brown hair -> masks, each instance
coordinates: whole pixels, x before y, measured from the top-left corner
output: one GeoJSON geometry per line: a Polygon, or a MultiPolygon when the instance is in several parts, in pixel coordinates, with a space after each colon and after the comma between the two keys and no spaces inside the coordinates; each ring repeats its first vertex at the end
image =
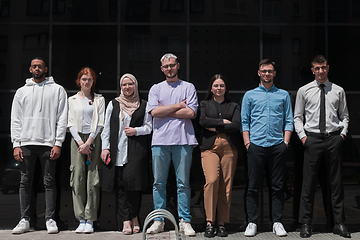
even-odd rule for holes
{"type": "Polygon", "coordinates": [[[311,66],[312,68],[315,62],[316,63],[320,63],[318,64],[326,63],[327,66],[328,64],[328,62],[326,58],[322,55],[317,55],[312,59],[311,66]]]}
{"type": "Polygon", "coordinates": [[[224,76],[221,74],[215,74],[211,79],[209,84],[207,94],[204,100],[209,100],[213,97],[213,93],[211,91],[213,82],[218,79],[222,79],[224,81],[226,90],[225,93],[224,98],[229,101],[231,101],[229,92],[228,87],[227,81],[226,81],[224,76]]]}
{"type": "Polygon", "coordinates": [[[94,71],[94,70],[89,67],[83,67],[78,74],[76,82],[77,86],[80,87],[80,80],[83,75],[87,75],[90,74],[92,76],[93,80],[93,84],[91,88],[90,95],[91,93],[91,102],[90,100],[89,105],[93,105],[92,104],[94,101],[94,97],[95,85],[97,81],[97,77],[95,72],[94,71]]]}
{"type": "Polygon", "coordinates": [[[271,65],[275,68],[273,69],[276,70],[275,63],[276,62],[274,62],[270,59],[264,59],[260,61],[259,64],[259,70],[261,66],[264,65],[271,65]]]}

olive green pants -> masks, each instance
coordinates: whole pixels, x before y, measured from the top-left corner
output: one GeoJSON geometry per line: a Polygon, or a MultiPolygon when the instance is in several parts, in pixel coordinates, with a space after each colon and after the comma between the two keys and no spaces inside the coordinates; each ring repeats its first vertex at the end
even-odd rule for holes
{"type": "MultiPolygon", "coordinates": [[[[90,220],[94,221],[97,220],[97,214],[100,198],[100,188],[101,184],[100,182],[101,176],[102,162],[100,158],[101,146],[100,134],[99,133],[93,142],[93,150],[91,154],[92,158],[91,162],[88,166],[86,163],[88,156],[77,151],[78,145],[73,138],[71,142],[71,164],[70,169],[71,173],[70,180],[70,186],[72,187],[73,205],[75,216],[78,220],[90,220]]],[[[84,134],[78,133],[85,143],[88,138],[89,134],[84,134]]]]}

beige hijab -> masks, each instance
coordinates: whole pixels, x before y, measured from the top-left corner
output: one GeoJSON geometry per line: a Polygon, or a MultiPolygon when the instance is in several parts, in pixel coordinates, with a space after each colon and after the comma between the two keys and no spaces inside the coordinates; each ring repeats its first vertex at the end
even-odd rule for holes
{"type": "Polygon", "coordinates": [[[122,119],[123,124],[124,122],[124,111],[131,117],[135,110],[139,108],[140,104],[140,100],[138,90],[138,84],[137,80],[134,75],[127,73],[121,77],[120,82],[120,88],[122,84],[122,81],[126,78],[127,78],[131,79],[134,84],[134,93],[130,96],[125,96],[121,91],[119,97],[115,98],[119,103],[122,119]]]}

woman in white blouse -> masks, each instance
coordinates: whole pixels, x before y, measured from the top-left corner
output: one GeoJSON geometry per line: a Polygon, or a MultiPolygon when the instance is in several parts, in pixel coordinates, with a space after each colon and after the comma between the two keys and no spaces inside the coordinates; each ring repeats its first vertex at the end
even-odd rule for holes
{"type": "Polygon", "coordinates": [[[72,188],[73,205],[75,216],[80,223],[78,227],[75,231],[77,233],[92,233],[94,230],[93,225],[93,221],[97,220],[97,213],[99,205],[100,195],[100,184],[102,164],[100,157],[101,145],[100,133],[104,124],[105,100],[101,95],[94,93],[96,81],[96,74],[91,68],[85,67],[78,74],[76,83],[80,87],[80,91],[76,94],[68,98],[68,128],[72,136],[71,147],[71,161],[70,172],[71,170],[70,184],[72,188]]]}
{"type": "Polygon", "coordinates": [[[138,86],[137,79],[131,74],[124,74],[120,80],[121,94],[109,103],[106,112],[104,129],[101,135],[102,141],[102,147],[101,158],[106,165],[103,170],[102,189],[105,191],[111,191],[115,188],[117,211],[117,220],[119,224],[118,228],[126,235],[140,232],[140,227],[138,218],[141,201],[142,191],[148,187],[148,182],[149,160],[151,159],[150,140],[150,134],[152,130],[152,118],[147,109],[147,102],[139,97],[138,86]]]}

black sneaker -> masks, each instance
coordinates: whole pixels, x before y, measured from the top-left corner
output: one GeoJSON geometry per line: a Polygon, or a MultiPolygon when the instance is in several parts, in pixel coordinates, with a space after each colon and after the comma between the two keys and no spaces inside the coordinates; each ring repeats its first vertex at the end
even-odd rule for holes
{"type": "Polygon", "coordinates": [[[204,235],[204,237],[211,238],[211,237],[215,237],[215,229],[213,225],[212,224],[208,224],[206,227],[204,235]]]}

